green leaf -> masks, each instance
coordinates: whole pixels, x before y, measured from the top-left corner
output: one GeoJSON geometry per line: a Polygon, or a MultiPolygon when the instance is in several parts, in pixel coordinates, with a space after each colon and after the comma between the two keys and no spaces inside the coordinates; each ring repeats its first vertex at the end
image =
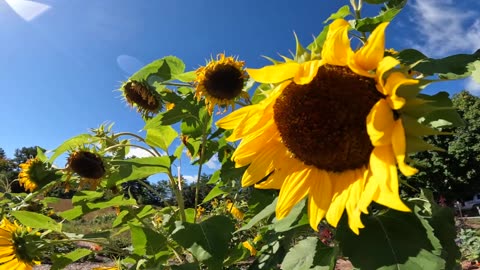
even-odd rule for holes
{"type": "Polygon", "coordinates": [[[344,18],[349,15],[351,15],[350,8],[348,5],[345,5],[338,9],[338,11],[334,13],[322,23],[326,24],[331,20],[335,20],[340,18],[344,18]]]}
{"type": "Polygon", "coordinates": [[[176,230],[173,232],[172,237],[176,242],[191,252],[194,257],[199,261],[203,262],[210,267],[208,269],[221,269],[222,263],[225,257],[228,253],[228,248],[234,227],[233,221],[225,216],[214,216],[197,224],[176,222],[176,230]]]}
{"type": "Polygon", "coordinates": [[[340,243],[340,248],[344,256],[348,257],[354,266],[363,269],[382,269],[387,270],[391,269],[420,270],[433,270],[444,269],[445,261],[432,253],[436,249],[432,245],[425,227],[422,224],[417,216],[413,213],[401,212],[393,210],[386,210],[377,215],[364,217],[362,221],[366,228],[361,230],[359,235],[354,234],[349,228],[345,218],[337,230],[337,238],[340,243]]]}
{"type": "MultiPolygon", "coordinates": [[[[306,200],[304,199],[295,205],[287,216],[279,220],[278,221],[275,217],[273,221],[272,220],[274,230],[277,232],[283,232],[288,231],[294,228],[298,227],[298,225],[294,225],[295,222],[304,209],[306,200]]],[[[302,225],[304,224],[300,224],[300,226],[302,225]]]]}
{"type": "Polygon", "coordinates": [[[143,81],[150,79],[161,82],[167,81],[173,79],[178,75],[183,74],[185,69],[185,65],[182,60],[174,56],[168,56],[161,59],[156,60],[148,64],[142,68],[130,77],[130,80],[143,81]]]}
{"type": "Polygon", "coordinates": [[[459,54],[450,56],[440,59],[429,58],[417,50],[411,49],[400,51],[398,58],[401,62],[407,65],[413,65],[419,61],[421,62],[414,66],[414,70],[422,73],[426,76],[430,76],[438,73],[440,79],[459,79],[469,77],[477,64],[473,63],[480,59],[480,53],[478,52],[471,54],[459,54]]]}
{"type": "Polygon", "coordinates": [[[355,29],[361,32],[371,32],[380,24],[384,22],[390,22],[401,10],[401,8],[392,8],[383,12],[379,15],[374,17],[369,17],[358,20],[355,24],[355,29]]]}
{"type": "Polygon", "coordinates": [[[42,214],[26,211],[13,211],[10,213],[24,225],[30,227],[38,229],[44,229],[56,231],[61,231],[62,227],[62,224],[57,222],[49,217],[46,216],[42,214]]]}
{"type": "Polygon", "coordinates": [[[158,147],[165,151],[168,151],[168,149],[173,141],[178,137],[178,133],[170,126],[159,126],[155,128],[146,129],[147,133],[145,139],[147,144],[151,146],[158,147]]]}
{"type": "Polygon", "coordinates": [[[266,207],[251,219],[250,220],[247,224],[243,226],[235,232],[241,232],[239,231],[247,230],[251,228],[259,222],[264,219],[272,215],[275,211],[276,206],[278,199],[279,198],[275,198],[275,199],[271,204],[266,207]]]}
{"type": "Polygon", "coordinates": [[[45,154],[40,147],[37,146],[37,152],[36,159],[37,157],[40,161],[45,162],[48,160],[48,159],[45,154]]]}
{"type": "Polygon", "coordinates": [[[184,82],[191,82],[195,80],[196,78],[196,73],[195,71],[192,71],[183,73],[173,76],[174,78],[175,79],[184,82]]]}
{"type": "Polygon", "coordinates": [[[163,156],[161,157],[155,157],[137,158],[125,160],[111,160],[112,165],[119,165],[118,170],[111,174],[107,179],[107,188],[127,181],[145,178],[158,173],[166,173],[169,171],[170,163],[170,158],[167,156],[163,156]]]}
{"type": "Polygon", "coordinates": [[[147,255],[154,255],[162,251],[168,250],[167,245],[167,239],[162,235],[148,228],[143,227],[132,224],[129,224],[130,229],[133,248],[133,253],[144,256],[147,255]]]}
{"type": "Polygon", "coordinates": [[[81,146],[94,143],[98,141],[100,139],[89,134],[81,134],[79,135],[71,138],[62,143],[61,145],[54,150],[54,154],[50,157],[49,162],[49,163],[53,163],[54,160],[59,156],[65,152],[76,148],[80,146],[81,146]]]}
{"type": "Polygon", "coordinates": [[[191,208],[187,208],[186,210],[185,208],[186,222],[191,223],[195,223],[195,209],[191,208]]]}
{"type": "Polygon", "coordinates": [[[207,202],[218,196],[228,193],[229,192],[222,190],[217,184],[208,194],[204,199],[202,202],[203,203],[207,202]]]}
{"type": "Polygon", "coordinates": [[[68,220],[72,220],[79,217],[84,214],[109,207],[116,207],[123,206],[136,205],[136,200],[132,198],[126,200],[122,194],[118,196],[114,197],[108,201],[102,202],[90,202],[87,200],[79,200],[75,203],[73,208],[59,213],[59,216],[68,220]]]}
{"type": "Polygon", "coordinates": [[[51,270],[58,270],[63,269],[68,265],[92,253],[92,251],[87,249],[81,248],[80,248],[66,254],[54,254],[53,257],[53,264],[51,268],[51,270]]]}
{"type": "Polygon", "coordinates": [[[308,49],[313,53],[311,54],[317,54],[317,55],[321,54],[322,49],[328,33],[329,26],[328,25],[324,27],[320,33],[311,44],[308,45],[307,48],[308,49]]]}
{"type": "Polygon", "coordinates": [[[188,264],[176,265],[172,265],[171,268],[173,270],[196,270],[201,269],[199,265],[196,263],[186,263],[188,264]]]}
{"type": "Polygon", "coordinates": [[[336,252],[335,248],[326,246],[320,241],[318,237],[307,237],[307,238],[299,242],[288,251],[281,265],[281,269],[286,270],[308,270],[312,269],[319,270],[334,270],[336,259],[336,252]]]}

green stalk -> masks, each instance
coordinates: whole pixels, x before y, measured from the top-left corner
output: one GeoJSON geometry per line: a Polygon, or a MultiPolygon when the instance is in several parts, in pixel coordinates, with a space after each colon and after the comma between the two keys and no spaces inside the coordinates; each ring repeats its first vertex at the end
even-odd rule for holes
{"type": "MultiPolygon", "coordinates": [[[[199,168],[198,170],[195,190],[195,194],[194,213],[195,213],[194,218],[194,223],[196,223],[197,211],[199,195],[200,184],[200,179],[202,171],[203,163],[205,162],[204,158],[205,154],[205,149],[207,138],[207,128],[205,123],[203,127],[202,141],[200,151],[199,164],[199,168]]],[[[206,122],[208,123],[210,119],[209,117],[206,122]]]]}

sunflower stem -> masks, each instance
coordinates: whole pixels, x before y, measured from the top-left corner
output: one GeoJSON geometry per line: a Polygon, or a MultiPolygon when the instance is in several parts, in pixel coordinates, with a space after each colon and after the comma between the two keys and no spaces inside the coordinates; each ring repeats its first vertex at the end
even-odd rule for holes
{"type": "Polygon", "coordinates": [[[193,87],[193,85],[188,83],[179,83],[167,82],[163,82],[159,84],[164,85],[171,86],[184,87],[193,87]]]}
{"type": "MultiPolygon", "coordinates": [[[[358,4],[354,1],[356,0],[351,0],[350,2],[355,12],[355,21],[358,26],[359,21],[361,18],[361,11],[363,4],[363,0],[358,0],[358,4]]],[[[361,38],[362,41],[365,42],[367,41],[366,33],[365,32],[361,32],[362,37],[361,38]]]]}
{"type": "Polygon", "coordinates": [[[195,192],[194,211],[195,215],[194,216],[194,223],[196,223],[197,215],[197,211],[199,195],[200,184],[201,184],[200,180],[202,171],[203,163],[205,162],[204,158],[205,154],[205,148],[208,135],[207,132],[207,127],[206,123],[208,123],[210,119],[210,115],[203,125],[202,140],[201,146],[200,150],[199,165],[196,182],[195,192]]]}
{"type": "Polygon", "coordinates": [[[185,222],[186,220],[185,208],[184,203],[184,199],[180,189],[178,187],[175,182],[175,180],[171,172],[171,168],[169,168],[167,175],[168,175],[171,188],[175,195],[180,213],[180,217],[182,222],[185,222]]]}

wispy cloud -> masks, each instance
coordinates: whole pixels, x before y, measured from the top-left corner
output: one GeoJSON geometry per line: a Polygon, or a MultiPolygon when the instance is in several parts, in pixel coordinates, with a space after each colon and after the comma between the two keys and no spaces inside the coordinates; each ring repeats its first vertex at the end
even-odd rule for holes
{"type": "Polygon", "coordinates": [[[188,175],[182,175],[182,176],[188,184],[195,182],[197,180],[197,176],[195,175],[196,176],[188,175]]]}
{"type": "Polygon", "coordinates": [[[51,8],[50,6],[45,4],[27,0],[5,0],[16,13],[26,21],[31,21],[33,20],[47,11],[51,8]]]}
{"type": "MultiPolygon", "coordinates": [[[[412,2],[413,12],[412,22],[415,26],[419,38],[410,44],[424,52],[429,56],[434,57],[439,57],[454,53],[472,53],[480,47],[480,9],[471,9],[461,8],[457,1],[449,0],[416,0],[412,2]]],[[[479,5],[472,1],[472,5],[479,5]]]]}
{"type": "Polygon", "coordinates": [[[479,96],[480,94],[480,83],[476,82],[472,77],[470,77],[465,80],[465,89],[472,93],[473,94],[479,96]]]}
{"type": "Polygon", "coordinates": [[[153,156],[147,151],[140,148],[132,147],[131,147],[129,152],[126,157],[132,157],[134,156],[138,158],[149,157],[153,156]]]}
{"type": "Polygon", "coordinates": [[[208,168],[213,170],[217,170],[221,168],[221,166],[218,159],[218,155],[216,154],[206,163],[205,164],[208,168]]]}

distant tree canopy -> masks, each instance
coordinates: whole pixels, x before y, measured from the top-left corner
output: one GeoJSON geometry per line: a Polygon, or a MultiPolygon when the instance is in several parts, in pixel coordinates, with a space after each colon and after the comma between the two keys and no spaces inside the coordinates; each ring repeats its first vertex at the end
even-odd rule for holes
{"type": "MultiPolygon", "coordinates": [[[[480,192],[480,98],[472,95],[468,91],[463,91],[453,96],[452,101],[461,116],[465,121],[465,126],[443,131],[453,132],[452,135],[431,136],[427,138],[427,141],[445,150],[444,152],[436,151],[431,151],[418,153],[412,156],[416,161],[415,166],[419,169],[419,173],[408,179],[406,179],[408,184],[416,188],[428,188],[438,195],[444,195],[448,200],[461,199],[467,199],[475,193],[480,192]]],[[[404,191],[408,193],[413,193],[412,189],[404,186],[404,191]]]]}

